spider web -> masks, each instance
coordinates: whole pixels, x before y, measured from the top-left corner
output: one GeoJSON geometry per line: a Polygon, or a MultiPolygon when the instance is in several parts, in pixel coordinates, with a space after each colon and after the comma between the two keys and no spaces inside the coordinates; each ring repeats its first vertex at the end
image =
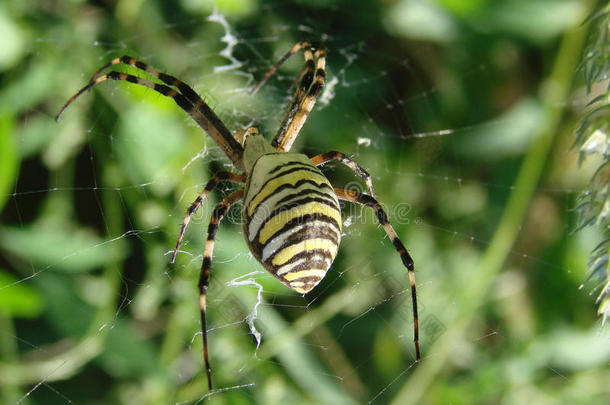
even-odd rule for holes
{"type": "MultiPolygon", "coordinates": [[[[2,383],[14,390],[11,403],[90,403],[91,395],[113,386],[116,403],[199,403],[225,396],[226,402],[245,398],[256,404],[291,399],[305,403],[391,403],[418,373],[413,352],[412,317],[407,274],[369,209],[343,204],[344,235],[338,257],[322,284],[305,297],[285,289],[254,260],[243,240],[239,203],[228,212],[217,236],[208,301],[208,337],[216,390],[206,394],[196,287],[207,226],[214,205],[234,187],[221,184],[193,218],[175,266],[167,264],[185,210],[215,171],[231,167],[217,146],[170,101],[148,89],[114,81],[82,96],[47,133],[54,134],[42,150],[39,164],[26,159],[3,214],[1,244],[6,253],[3,264],[17,276],[0,286],[0,294],[31,294],[42,314],[3,330],[3,341],[15,347],[15,358],[3,362],[2,383]],[[88,395],[77,388],[98,376],[107,381],[95,384],[88,395]],[[48,182],[28,176],[43,169],[50,171],[48,182]],[[23,376],[20,384],[10,384],[10,372],[23,376]]],[[[294,55],[254,98],[246,93],[296,40],[313,37],[328,46],[327,85],[293,149],[311,156],[334,149],[347,153],[372,174],[377,196],[415,260],[423,363],[443,357],[454,371],[453,378],[477,364],[473,359],[515,343],[514,356],[500,359],[503,369],[515,373],[513,362],[529,362],[535,352],[548,356],[528,369],[558,377],[562,389],[569,392],[574,370],[598,364],[608,353],[590,315],[580,328],[560,329],[563,318],[533,336],[536,296],[552,279],[544,274],[560,274],[563,285],[579,285],[585,277],[584,263],[557,255],[558,246],[586,252],[587,233],[566,242],[570,226],[563,212],[573,206],[579,181],[555,181],[557,174],[538,186],[518,240],[489,289],[490,303],[474,305],[478,312],[467,314],[472,328],[449,344],[449,358],[434,344],[453,333],[466,291],[477,285],[476,270],[493,239],[496,224],[489,221],[500,216],[504,203],[515,190],[514,181],[535,125],[537,103],[527,99],[496,114],[463,121],[434,117],[444,112],[443,100],[460,96],[459,91],[430,85],[414,57],[329,32],[319,32],[313,15],[297,26],[274,21],[265,36],[252,28],[236,27],[217,11],[197,21],[180,17],[158,28],[165,35],[185,29],[204,32],[179,48],[159,53],[138,36],[105,42],[78,44],[100,50],[97,60],[66,59],[82,76],[61,78],[70,93],[86,82],[89,74],[111,58],[127,52],[192,84],[231,130],[256,126],[270,138],[281,121],[293,92],[288,90],[302,65],[302,56],[294,55]],[[558,356],[542,348],[552,342],[558,356]]],[[[338,164],[323,169],[336,186],[364,192],[364,184],[338,164]]],[[[464,83],[490,80],[491,61],[473,66],[456,80],[464,83]]],[[[571,160],[565,138],[559,148],[562,159],[550,163],[549,173],[562,172],[571,160]]],[[[34,134],[40,130],[40,120],[25,119],[23,133],[34,134]]],[[[575,289],[565,293],[571,299],[589,302],[586,293],[575,289]]],[[[67,55],[73,43],[59,42],[59,46],[67,55]]],[[[42,36],[38,42],[41,51],[51,41],[42,36]]],[[[537,384],[523,377],[525,388],[537,384]]]]}

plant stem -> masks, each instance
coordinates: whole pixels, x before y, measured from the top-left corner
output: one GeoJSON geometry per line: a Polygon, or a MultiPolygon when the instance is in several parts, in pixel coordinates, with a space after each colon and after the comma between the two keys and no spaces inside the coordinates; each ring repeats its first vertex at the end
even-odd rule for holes
{"type": "Polygon", "coordinates": [[[453,308],[453,312],[447,315],[447,331],[417,367],[415,371],[392,401],[393,405],[420,403],[423,396],[437,376],[445,366],[456,342],[460,341],[478,310],[483,304],[493,280],[500,271],[518,235],[546,163],[556,133],[570,92],[572,79],[579,60],[586,30],[582,27],[569,30],[562,40],[554,66],[550,76],[544,84],[541,94],[541,102],[543,109],[537,130],[534,135],[532,144],[524,159],[505,209],[488,248],[484,253],[478,267],[474,272],[470,286],[457,301],[461,304],[453,308]]]}

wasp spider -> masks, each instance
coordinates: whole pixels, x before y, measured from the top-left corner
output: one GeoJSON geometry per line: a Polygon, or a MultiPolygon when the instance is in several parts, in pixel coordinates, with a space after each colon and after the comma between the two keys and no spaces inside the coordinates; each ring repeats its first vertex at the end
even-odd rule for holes
{"type": "Polygon", "coordinates": [[[199,283],[203,352],[209,389],[212,389],[211,371],[208,355],[206,324],[206,301],[215,236],[220,222],[231,206],[238,200],[243,200],[243,226],[247,243],[254,256],[271,274],[288,287],[301,294],[309,292],[320,282],[330,267],[337,253],[341,235],[342,224],[339,200],[361,204],[374,209],[378,221],[393,244],[408,272],[413,305],[415,356],[420,360],[416,291],[413,261],[391,225],[386,214],[376,199],[370,176],[365,170],[341,152],[332,151],[309,158],[302,154],[289,152],[325,84],[325,48],[314,49],[308,42],[299,42],[276,63],[252,91],[256,92],[284,61],[302,49],[305,61],[299,86],[276,135],[270,144],[253,126],[246,130],[238,129],[234,136],[212,110],[192,88],[180,80],[131,57],[125,56],[114,59],[95,72],[88,84],[68,100],[55,119],[80,95],[94,86],[108,79],[131,82],[151,89],[173,99],[220,147],[241,173],[221,172],[214,175],[190,207],[183,222],[171,260],[174,261],[188,223],[203,201],[219,182],[227,181],[246,184],[216,205],[209,224],[199,283]],[[333,187],[318,167],[332,160],[337,160],[353,170],[366,183],[368,194],[333,187]],[[105,69],[118,64],[129,65],[146,72],[163,83],[154,82],[134,75],[113,71],[101,74],[105,69]]]}

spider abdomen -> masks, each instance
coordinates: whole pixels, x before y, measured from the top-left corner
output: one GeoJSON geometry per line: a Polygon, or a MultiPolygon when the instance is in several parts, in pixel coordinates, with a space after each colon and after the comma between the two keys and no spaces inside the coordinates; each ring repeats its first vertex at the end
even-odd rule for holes
{"type": "Polygon", "coordinates": [[[244,223],[244,232],[251,251],[263,266],[283,283],[299,293],[306,293],[315,287],[325,275],[336,256],[341,236],[341,215],[338,199],[330,183],[317,167],[313,165],[305,155],[293,153],[271,153],[260,156],[252,168],[246,186],[243,211],[244,223]]]}

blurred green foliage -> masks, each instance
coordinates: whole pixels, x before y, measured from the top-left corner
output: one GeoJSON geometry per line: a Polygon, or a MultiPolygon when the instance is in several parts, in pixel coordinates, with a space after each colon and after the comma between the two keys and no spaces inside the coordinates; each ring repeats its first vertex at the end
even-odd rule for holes
{"type": "MultiPolygon", "coordinates": [[[[577,194],[587,185],[599,162],[578,164],[578,155],[570,149],[588,83],[578,69],[590,25],[580,25],[597,6],[594,1],[518,0],[272,1],[157,1],[11,0],[0,4],[0,296],[0,402],[8,404],[238,404],[475,403],[606,404],[610,394],[610,347],[596,317],[591,287],[578,288],[586,279],[588,254],[602,236],[594,227],[575,234],[577,194]],[[286,290],[248,254],[241,230],[239,208],[231,211],[218,232],[208,304],[210,353],[215,386],[219,391],[208,395],[202,366],[197,281],[206,228],[213,207],[232,187],[222,186],[194,218],[175,266],[167,262],[186,209],[213,173],[229,165],[215,144],[170,100],[134,85],[107,81],[79,98],[56,123],[53,118],[63,103],[89,80],[89,75],[113,57],[128,53],[193,85],[231,130],[254,125],[269,135],[277,128],[291,95],[288,90],[301,65],[300,55],[292,58],[254,98],[246,94],[277,58],[302,38],[324,43],[329,50],[327,90],[308,120],[295,146],[310,156],[330,150],[345,151],[372,173],[377,195],[416,262],[423,356],[421,363],[413,364],[412,324],[407,275],[371,212],[345,205],[345,234],[337,260],[321,285],[304,297],[286,290]],[[258,347],[247,322],[255,309],[263,343],[258,347]]],[[[363,187],[350,172],[335,164],[324,170],[337,187],[363,187]]]]}

